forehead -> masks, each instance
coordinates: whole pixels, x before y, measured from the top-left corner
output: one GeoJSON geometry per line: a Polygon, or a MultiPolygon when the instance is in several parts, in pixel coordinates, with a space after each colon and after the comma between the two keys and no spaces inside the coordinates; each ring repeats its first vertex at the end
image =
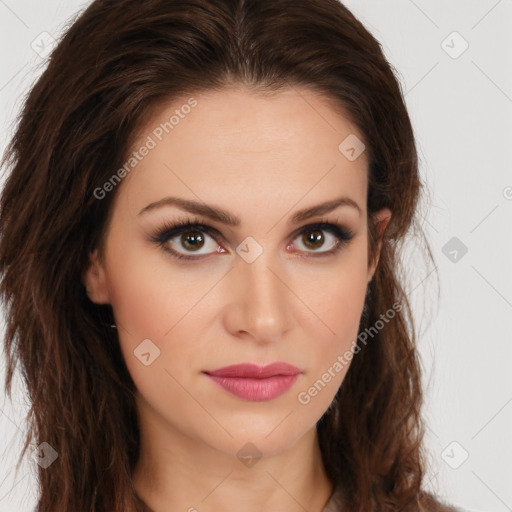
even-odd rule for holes
{"type": "Polygon", "coordinates": [[[364,210],[366,206],[367,162],[365,151],[356,159],[347,158],[345,140],[363,140],[363,136],[349,120],[340,114],[331,100],[307,89],[293,87],[268,96],[240,88],[232,88],[186,96],[158,105],[140,131],[132,149],[139,152],[145,145],[148,149],[123,181],[124,195],[129,195],[131,207],[140,209],[147,203],[168,195],[214,203],[230,203],[243,218],[243,210],[261,209],[264,205],[273,204],[276,208],[286,210],[299,201],[303,207],[344,195],[352,197],[364,210]]]}

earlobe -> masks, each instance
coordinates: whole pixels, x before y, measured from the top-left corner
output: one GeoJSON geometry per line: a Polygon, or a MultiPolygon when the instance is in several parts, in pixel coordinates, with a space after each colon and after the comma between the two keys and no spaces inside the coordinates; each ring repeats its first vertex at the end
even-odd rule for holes
{"type": "Polygon", "coordinates": [[[82,280],[89,298],[93,302],[97,304],[109,304],[110,302],[105,272],[103,267],[98,258],[97,249],[89,255],[89,263],[87,269],[83,272],[82,280]]]}
{"type": "Polygon", "coordinates": [[[379,261],[382,245],[383,235],[390,220],[392,215],[391,211],[387,208],[383,208],[374,214],[374,221],[376,225],[377,233],[377,246],[375,258],[371,265],[369,269],[368,276],[368,282],[370,282],[373,277],[379,261]]]}

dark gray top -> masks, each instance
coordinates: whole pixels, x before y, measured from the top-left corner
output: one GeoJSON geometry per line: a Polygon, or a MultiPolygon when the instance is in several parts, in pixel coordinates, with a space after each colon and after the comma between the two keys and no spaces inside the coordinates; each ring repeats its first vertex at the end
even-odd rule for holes
{"type": "Polygon", "coordinates": [[[337,498],[341,496],[341,492],[339,488],[335,488],[322,512],[339,512],[340,508],[340,505],[337,498]]]}

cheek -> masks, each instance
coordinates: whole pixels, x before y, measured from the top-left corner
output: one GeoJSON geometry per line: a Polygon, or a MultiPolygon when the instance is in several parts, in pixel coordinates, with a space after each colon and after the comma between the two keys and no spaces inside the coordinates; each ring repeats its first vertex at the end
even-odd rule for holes
{"type": "Polygon", "coordinates": [[[356,336],[363,307],[368,282],[365,251],[353,251],[340,259],[339,262],[327,271],[320,269],[314,275],[310,273],[307,280],[308,285],[302,287],[302,293],[318,324],[323,325],[324,339],[341,342],[347,338],[356,336]]]}
{"type": "Polygon", "coordinates": [[[191,329],[191,320],[194,316],[193,306],[202,295],[186,287],[187,277],[186,273],[173,272],[173,278],[162,276],[161,266],[148,264],[139,265],[133,260],[127,260],[111,274],[112,305],[115,314],[121,351],[129,372],[141,397],[154,406],[158,404],[165,410],[183,410],[191,400],[179,383],[185,382],[195,363],[197,367],[197,348],[194,349],[194,333],[191,329]]]}
{"type": "Polygon", "coordinates": [[[363,306],[367,282],[365,272],[346,271],[342,270],[334,276],[326,277],[322,285],[321,304],[321,309],[326,317],[331,321],[334,327],[339,327],[347,324],[348,319],[353,319],[358,316],[363,306]]]}
{"type": "Polygon", "coordinates": [[[181,381],[184,374],[197,364],[197,340],[200,336],[204,314],[204,304],[202,299],[218,278],[206,272],[193,272],[171,266],[165,256],[155,251],[122,251],[120,243],[112,253],[108,273],[109,291],[116,321],[121,349],[129,371],[138,388],[150,394],[157,390],[168,389],[173,383],[168,371],[181,381]]]}
{"type": "Polygon", "coordinates": [[[329,406],[347,374],[354,356],[353,352],[357,341],[358,331],[366,291],[367,279],[366,268],[358,264],[339,269],[335,278],[318,277],[317,282],[322,293],[310,294],[309,297],[315,297],[312,309],[317,315],[309,324],[308,329],[310,343],[315,344],[308,346],[310,371],[299,390],[296,397],[303,413],[315,417],[320,417],[329,406]]]}
{"type": "Polygon", "coordinates": [[[181,320],[185,318],[204,294],[204,290],[209,288],[213,283],[212,277],[205,273],[199,274],[186,269],[181,269],[168,259],[161,249],[149,250],[142,248],[122,251],[119,244],[116,250],[112,252],[108,273],[109,292],[116,319],[125,329],[128,334],[135,336],[140,343],[142,337],[163,340],[181,320]]]}
{"type": "Polygon", "coordinates": [[[335,381],[340,384],[352,360],[352,352],[356,343],[362,311],[364,304],[366,278],[361,279],[352,274],[342,281],[326,283],[324,302],[320,310],[322,319],[328,328],[323,329],[324,334],[317,346],[319,355],[318,368],[321,373],[331,367],[341,356],[343,360],[343,371],[339,367],[335,370],[336,376],[335,381]]]}
{"type": "MultiPolygon", "coordinates": [[[[358,246],[351,251],[344,254],[329,272],[319,271],[308,280],[309,285],[303,292],[307,303],[313,313],[303,314],[303,328],[308,334],[308,339],[315,343],[312,364],[315,373],[312,377],[329,383],[329,388],[333,394],[343,380],[352,360],[352,353],[357,341],[358,331],[364,303],[368,281],[366,261],[366,254],[364,247],[358,246]],[[330,376],[324,373],[330,369],[330,376]],[[321,375],[326,375],[324,380],[321,375]]],[[[320,400],[329,400],[325,393],[320,400]]]]}
{"type": "Polygon", "coordinates": [[[123,265],[116,267],[115,271],[110,273],[109,282],[111,301],[117,323],[121,324],[127,334],[140,337],[160,337],[162,333],[162,321],[164,320],[166,307],[165,298],[171,294],[172,290],[166,290],[165,284],[155,278],[154,274],[149,265],[140,265],[134,264],[130,265],[130,261],[125,261],[123,265]]]}

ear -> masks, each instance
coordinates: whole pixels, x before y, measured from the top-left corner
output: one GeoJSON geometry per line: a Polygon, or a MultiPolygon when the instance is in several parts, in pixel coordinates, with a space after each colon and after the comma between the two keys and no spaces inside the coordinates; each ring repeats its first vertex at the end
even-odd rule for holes
{"type": "Polygon", "coordinates": [[[377,230],[377,249],[375,257],[368,269],[368,283],[372,279],[376,269],[379,261],[382,244],[382,236],[391,218],[391,211],[387,208],[383,208],[374,214],[373,217],[376,224],[377,230]]]}
{"type": "Polygon", "coordinates": [[[86,289],[87,294],[91,301],[97,304],[110,304],[110,299],[105,272],[103,266],[99,260],[97,249],[89,255],[89,263],[87,268],[84,272],[82,278],[83,283],[86,289]]]}

